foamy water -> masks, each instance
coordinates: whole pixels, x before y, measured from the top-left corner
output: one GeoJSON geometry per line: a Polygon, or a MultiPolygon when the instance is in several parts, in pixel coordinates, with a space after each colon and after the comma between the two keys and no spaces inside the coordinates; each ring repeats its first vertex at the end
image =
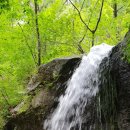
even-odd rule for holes
{"type": "Polygon", "coordinates": [[[59,99],[59,104],[55,110],[49,118],[45,120],[44,125],[44,129],[47,130],[70,130],[76,126],[80,130],[81,130],[83,121],[82,116],[83,112],[84,113],[86,105],[90,102],[92,97],[96,95],[98,93],[99,81],[100,72],[99,70],[99,66],[104,57],[108,57],[108,55],[110,51],[112,48],[113,47],[108,45],[104,43],[103,44],[92,47],[89,54],[87,56],[83,56],[80,64],[78,68],[77,68],[72,76],[68,82],[67,87],[67,88],[64,95],[62,95],[59,99]]]}

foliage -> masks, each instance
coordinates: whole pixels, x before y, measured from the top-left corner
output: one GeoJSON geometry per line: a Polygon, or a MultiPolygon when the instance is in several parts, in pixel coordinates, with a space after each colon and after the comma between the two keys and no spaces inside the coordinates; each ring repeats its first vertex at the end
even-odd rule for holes
{"type": "Polygon", "coordinates": [[[9,0],[0,0],[0,14],[5,10],[9,10],[10,5],[9,4],[9,0]]]}
{"type": "MultiPolygon", "coordinates": [[[[0,24],[0,105],[0,122],[4,122],[2,117],[7,117],[8,109],[11,106],[15,107],[19,103],[24,99],[25,95],[25,87],[27,83],[31,76],[37,68],[36,66],[37,56],[37,43],[35,23],[34,2],[33,0],[23,0],[19,1],[15,0],[0,0],[0,18],[2,22],[0,24]]],[[[44,4],[42,0],[38,0],[38,4],[39,6],[38,10],[39,28],[41,44],[42,59],[42,63],[45,63],[57,57],[66,57],[72,55],[77,55],[81,53],[80,46],[86,53],[90,50],[92,40],[92,36],[91,31],[87,30],[85,26],[81,20],[78,13],[69,1],[65,3],[65,0],[47,0],[44,4]]],[[[127,0],[118,0],[116,1],[118,8],[118,15],[115,19],[113,16],[113,9],[114,0],[107,0],[104,4],[101,20],[100,22],[94,38],[95,40],[95,45],[104,42],[109,44],[114,45],[122,39],[127,31],[130,25],[130,5],[127,0]]],[[[82,17],[86,24],[88,24],[90,28],[94,28],[98,18],[101,4],[101,0],[71,0],[80,11],[82,17]]],[[[130,51],[129,46],[126,51],[128,57],[130,57],[128,52],[130,51]]]]}
{"type": "MultiPolygon", "coordinates": [[[[130,43],[128,43],[128,44],[124,51],[124,57],[128,62],[129,64],[130,62],[130,43]]],[[[129,42],[130,42],[130,41],[129,40],[129,42]]]]}
{"type": "Polygon", "coordinates": [[[31,101],[31,98],[33,97],[29,96],[25,96],[23,102],[22,102],[20,107],[18,111],[18,114],[24,112],[28,109],[29,109],[31,101]]]}

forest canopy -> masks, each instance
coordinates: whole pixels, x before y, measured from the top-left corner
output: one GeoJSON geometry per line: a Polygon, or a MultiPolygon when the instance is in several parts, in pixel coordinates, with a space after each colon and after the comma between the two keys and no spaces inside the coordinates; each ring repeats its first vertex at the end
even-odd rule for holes
{"type": "Polygon", "coordinates": [[[121,41],[126,33],[130,27],[130,0],[0,0],[0,62],[0,126],[0,130],[5,119],[3,117],[8,114],[8,108],[16,106],[16,104],[20,103],[25,97],[26,84],[30,78],[36,70],[39,65],[47,62],[55,58],[60,57],[64,57],[82,54],[88,52],[93,45],[100,44],[104,42],[111,45],[114,45],[121,41]]]}

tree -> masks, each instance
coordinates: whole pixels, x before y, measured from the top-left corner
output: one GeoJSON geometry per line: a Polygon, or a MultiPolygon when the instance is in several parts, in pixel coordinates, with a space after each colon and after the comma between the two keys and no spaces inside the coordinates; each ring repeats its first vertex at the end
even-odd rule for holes
{"type": "Polygon", "coordinates": [[[9,10],[10,6],[9,4],[9,0],[0,0],[0,14],[5,10],[9,10]]]}
{"type": "Polygon", "coordinates": [[[88,25],[87,23],[86,25],[86,23],[83,19],[81,15],[81,12],[80,11],[74,4],[71,0],[69,0],[70,2],[77,11],[82,22],[86,27],[86,29],[90,31],[92,34],[92,46],[94,46],[94,40],[95,34],[98,28],[98,26],[100,22],[102,14],[104,2],[104,0],[102,0],[101,7],[99,14],[98,21],[97,19],[96,25],[94,29],[91,29],[88,25]]]}
{"type": "Polygon", "coordinates": [[[40,66],[41,64],[41,42],[40,38],[39,25],[38,20],[39,22],[38,15],[38,4],[37,0],[34,0],[35,14],[35,25],[36,29],[37,41],[37,54],[38,52],[37,56],[38,60],[37,65],[40,66]]]}

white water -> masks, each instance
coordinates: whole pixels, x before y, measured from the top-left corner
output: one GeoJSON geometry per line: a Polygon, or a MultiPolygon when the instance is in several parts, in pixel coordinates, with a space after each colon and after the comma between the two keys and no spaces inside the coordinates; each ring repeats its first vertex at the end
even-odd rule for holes
{"type": "Polygon", "coordinates": [[[91,49],[89,54],[87,56],[83,56],[82,60],[78,68],[77,68],[72,76],[68,82],[67,87],[67,88],[64,95],[62,95],[59,99],[59,104],[56,109],[50,117],[44,123],[44,129],[47,130],[70,130],[76,126],[78,126],[78,130],[81,130],[82,125],[83,121],[82,116],[84,112],[86,105],[89,104],[90,101],[92,97],[96,95],[98,91],[99,81],[100,72],[99,71],[99,66],[103,58],[108,57],[108,54],[112,48],[113,47],[108,45],[103,43],[103,44],[96,46],[95,46],[91,49]]]}

